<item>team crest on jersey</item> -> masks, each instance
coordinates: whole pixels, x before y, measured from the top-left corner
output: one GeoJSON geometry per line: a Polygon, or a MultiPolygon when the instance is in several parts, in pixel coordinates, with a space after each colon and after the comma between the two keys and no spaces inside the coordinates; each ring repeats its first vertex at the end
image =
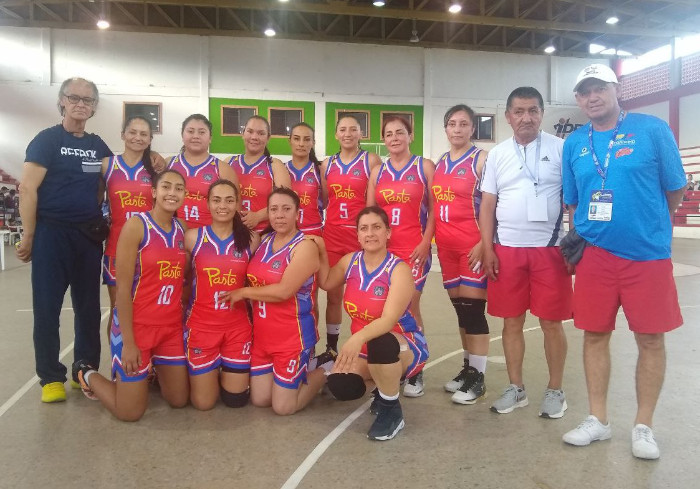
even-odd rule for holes
{"type": "Polygon", "coordinates": [[[306,179],[306,183],[312,184],[315,183],[314,178],[312,176],[308,176],[306,179]]]}
{"type": "Polygon", "coordinates": [[[194,354],[201,354],[202,352],[201,348],[194,348],[193,351],[194,354]]]}
{"type": "Polygon", "coordinates": [[[385,291],[385,288],[382,286],[375,286],[373,291],[374,295],[379,297],[384,295],[385,291]]]}
{"type": "Polygon", "coordinates": [[[234,250],[233,253],[233,257],[236,258],[241,258],[243,254],[239,251],[238,250],[234,250]]]}
{"type": "Polygon", "coordinates": [[[354,169],[353,172],[352,172],[354,176],[360,176],[361,173],[359,169],[354,169]]]}
{"type": "Polygon", "coordinates": [[[273,260],[271,267],[275,270],[279,269],[281,267],[281,263],[279,260],[275,260],[274,262],[273,260]]]}
{"type": "Polygon", "coordinates": [[[142,183],[151,183],[151,179],[149,175],[145,174],[143,175],[142,175],[140,179],[142,183]]]}
{"type": "Polygon", "coordinates": [[[260,169],[256,171],[256,175],[259,176],[264,176],[264,171],[261,169],[260,169]]]}
{"type": "Polygon", "coordinates": [[[415,176],[413,175],[408,175],[407,177],[407,181],[411,182],[415,181],[415,176]]]}
{"type": "Polygon", "coordinates": [[[178,249],[183,250],[184,248],[184,241],[182,240],[178,240],[177,243],[178,249]]]}
{"type": "Polygon", "coordinates": [[[457,175],[460,176],[464,176],[466,173],[466,169],[462,168],[461,168],[457,170],[457,175]]]}
{"type": "Polygon", "coordinates": [[[203,179],[208,182],[213,180],[213,175],[207,173],[203,175],[203,179]]]}

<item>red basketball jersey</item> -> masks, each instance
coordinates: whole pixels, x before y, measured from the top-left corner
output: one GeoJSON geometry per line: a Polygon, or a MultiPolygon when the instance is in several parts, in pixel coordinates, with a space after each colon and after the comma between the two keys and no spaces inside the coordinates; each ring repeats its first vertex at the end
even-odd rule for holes
{"type": "Polygon", "coordinates": [[[186,254],[184,246],[184,231],[177,219],[173,218],[171,224],[171,230],[167,232],[159,227],[147,211],[136,216],[142,221],[144,237],[139,246],[132,289],[133,319],[135,323],[158,326],[175,324],[181,322],[183,313],[181,301],[186,261],[186,254]]]}
{"type": "Polygon", "coordinates": [[[188,163],[182,153],[173,157],[168,165],[169,169],[175,170],[182,174],[185,179],[186,193],[184,204],[178,214],[183,217],[189,229],[212,224],[212,218],[207,205],[207,196],[211,183],[219,179],[219,160],[211,154],[201,165],[193,166],[188,163]]]}
{"type": "Polygon", "coordinates": [[[366,205],[366,194],[370,171],[369,166],[369,155],[367,151],[362,151],[350,162],[346,164],[340,159],[339,152],[329,158],[325,175],[328,191],[328,204],[326,210],[326,221],[325,226],[341,226],[355,229],[357,215],[366,205]]]}
{"type": "Polygon", "coordinates": [[[454,250],[459,250],[475,245],[480,239],[480,232],[478,224],[478,217],[481,198],[476,168],[480,150],[474,146],[456,161],[452,162],[448,151],[437,162],[432,188],[434,199],[434,212],[436,224],[435,240],[438,247],[454,250]]]}
{"type": "Polygon", "coordinates": [[[228,302],[220,300],[220,293],[245,287],[246,273],[251,254],[249,248],[240,253],[236,248],[233,235],[223,240],[219,239],[209,225],[198,229],[198,233],[191,257],[193,278],[192,295],[192,302],[187,321],[188,326],[204,326],[208,329],[225,330],[238,327],[251,328],[245,303],[239,300],[231,309],[228,302]]]}
{"type": "Polygon", "coordinates": [[[298,227],[302,232],[307,233],[317,231],[321,229],[323,225],[322,211],[323,207],[321,192],[320,187],[321,183],[319,170],[313,162],[309,161],[306,166],[299,170],[294,166],[291,160],[285,163],[291,178],[292,188],[300,198],[300,216],[298,222],[298,227]]]}
{"type": "MultiPolygon", "coordinates": [[[[243,208],[249,211],[257,211],[267,207],[267,199],[273,188],[274,180],[270,161],[265,155],[261,156],[255,163],[249,165],[245,162],[243,154],[232,156],[228,163],[233,168],[239,180],[241,192],[241,204],[243,208]]],[[[259,222],[253,230],[260,232],[264,230],[268,224],[268,220],[259,222]]]]}
{"type": "Polygon", "coordinates": [[[413,250],[419,244],[422,239],[427,221],[428,199],[426,180],[423,170],[423,158],[418,156],[412,156],[408,163],[397,171],[388,160],[380,166],[375,188],[375,198],[377,203],[389,216],[392,234],[389,247],[392,252],[413,250]]]}
{"type": "Polygon", "coordinates": [[[153,207],[152,186],[151,176],[140,161],[133,167],[128,166],[121,156],[114,156],[109,159],[106,171],[104,176],[107,188],[107,195],[110,212],[111,223],[110,232],[106,242],[104,254],[110,256],[115,256],[117,241],[122,228],[128,219],[137,213],[150,211],[153,207]]]}
{"type": "MultiPolygon", "coordinates": [[[[315,274],[306,280],[299,290],[290,298],[281,302],[252,301],[253,309],[253,341],[264,347],[268,351],[300,351],[313,347],[318,339],[314,306],[314,290],[316,286],[316,278],[315,274]]],[[[289,263],[293,249],[305,236],[299,231],[292,240],[275,253],[272,248],[276,234],[272,232],[265,237],[250,262],[247,274],[249,285],[253,287],[259,287],[280,282],[289,263]]]]}
{"type": "MultiPolygon", "coordinates": [[[[380,266],[370,273],[367,271],[364,260],[364,251],[353,253],[348,269],[345,274],[346,284],[343,301],[345,310],[351,319],[351,333],[355,333],[377,318],[381,317],[389,290],[393,270],[401,260],[395,255],[388,253],[380,266]]],[[[391,330],[398,333],[408,333],[421,331],[407,307],[406,311],[391,330]]]]}

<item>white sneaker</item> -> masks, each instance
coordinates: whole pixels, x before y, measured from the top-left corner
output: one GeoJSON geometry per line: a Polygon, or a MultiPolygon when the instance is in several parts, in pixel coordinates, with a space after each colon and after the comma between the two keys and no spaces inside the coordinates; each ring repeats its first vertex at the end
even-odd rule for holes
{"type": "Polygon", "coordinates": [[[643,424],[638,424],[633,428],[632,435],[632,453],[636,458],[653,460],[659,458],[660,454],[658,446],[654,438],[651,428],[643,424]]]}
{"type": "Polygon", "coordinates": [[[612,435],[611,432],[610,424],[603,425],[594,415],[589,415],[578,427],[564,434],[562,438],[565,443],[577,446],[586,446],[594,441],[610,439],[612,435]]]}
{"type": "Polygon", "coordinates": [[[422,370],[421,372],[407,379],[407,381],[404,386],[403,392],[404,396],[413,398],[420,397],[424,395],[424,388],[422,370]]]}

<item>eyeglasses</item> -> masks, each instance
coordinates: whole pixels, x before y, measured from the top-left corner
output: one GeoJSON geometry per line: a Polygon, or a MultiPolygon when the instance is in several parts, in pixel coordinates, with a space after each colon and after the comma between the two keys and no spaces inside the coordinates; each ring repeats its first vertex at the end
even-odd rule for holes
{"type": "Polygon", "coordinates": [[[71,104],[77,104],[81,101],[87,106],[94,106],[96,103],[96,99],[92,97],[82,97],[73,94],[69,95],[70,94],[62,94],[66,97],[71,104]]]}

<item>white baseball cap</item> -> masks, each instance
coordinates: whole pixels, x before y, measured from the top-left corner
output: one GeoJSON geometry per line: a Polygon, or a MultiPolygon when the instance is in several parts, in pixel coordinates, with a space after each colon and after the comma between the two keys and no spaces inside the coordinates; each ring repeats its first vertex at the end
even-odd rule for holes
{"type": "Polygon", "coordinates": [[[574,89],[574,92],[576,92],[584,80],[591,78],[597,79],[609,83],[619,83],[616,75],[610,67],[602,64],[591,64],[583,69],[578,75],[574,89]]]}

